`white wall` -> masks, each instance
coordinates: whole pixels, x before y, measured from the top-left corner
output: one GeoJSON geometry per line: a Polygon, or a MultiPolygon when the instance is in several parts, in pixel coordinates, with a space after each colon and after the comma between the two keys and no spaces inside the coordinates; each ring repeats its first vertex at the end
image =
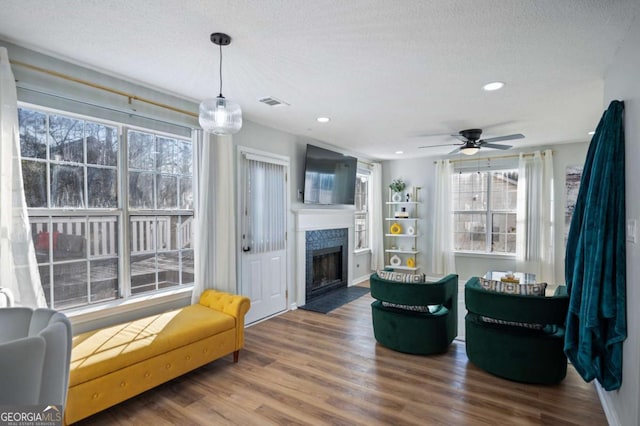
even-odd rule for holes
{"type": "MultiPolygon", "coordinates": [[[[418,186],[422,187],[420,198],[422,202],[419,212],[420,217],[419,226],[420,232],[423,236],[419,238],[418,247],[421,252],[418,257],[418,263],[421,267],[421,271],[433,276],[437,275],[431,270],[432,243],[434,227],[433,216],[433,203],[435,179],[435,166],[433,156],[424,158],[387,161],[383,163],[383,188],[387,188],[389,183],[396,178],[403,178],[409,187],[418,186]]],[[[508,155],[537,150],[552,149],[554,153],[554,163],[555,219],[556,227],[555,248],[555,284],[564,283],[564,214],[566,202],[565,185],[566,166],[583,165],[588,147],[588,141],[584,142],[531,148],[520,150],[510,150],[508,155]]],[[[482,276],[489,270],[517,270],[515,256],[457,254],[456,259],[456,269],[461,279],[465,280],[472,276],[482,276]]],[[[491,153],[497,157],[506,153],[495,152],[491,153]]]]}
{"type": "MultiPolygon", "coordinates": [[[[638,184],[640,180],[640,169],[638,165],[640,157],[640,82],[638,78],[640,67],[640,17],[636,17],[635,21],[605,76],[604,103],[603,108],[606,108],[611,100],[621,100],[625,101],[626,173],[626,219],[640,221],[640,190],[638,184]]],[[[610,425],[640,425],[639,403],[640,399],[640,311],[638,307],[640,300],[640,288],[637,284],[640,280],[640,244],[627,242],[626,248],[627,282],[627,338],[623,345],[623,375],[622,386],[618,391],[606,392],[602,391],[601,394],[610,425]]]]}

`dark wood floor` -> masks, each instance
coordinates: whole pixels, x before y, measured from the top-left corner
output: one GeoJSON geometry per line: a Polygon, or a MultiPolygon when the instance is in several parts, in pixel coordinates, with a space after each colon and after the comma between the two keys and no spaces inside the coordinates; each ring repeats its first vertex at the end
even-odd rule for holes
{"type": "Polygon", "coordinates": [[[371,296],[366,295],[326,315],[302,310],[292,311],[247,328],[245,338],[246,344],[237,365],[228,356],[85,420],[80,424],[199,425],[282,425],[286,424],[337,425],[607,425],[606,419],[593,385],[584,383],[570,365],[566,379],[558,386],[538,386],[515,383],[489,375],[468,362],[463,342],[455,341],[446,354],[425,357],[397,353],[375,343],[371,325],[370,310],[371,296]]]}

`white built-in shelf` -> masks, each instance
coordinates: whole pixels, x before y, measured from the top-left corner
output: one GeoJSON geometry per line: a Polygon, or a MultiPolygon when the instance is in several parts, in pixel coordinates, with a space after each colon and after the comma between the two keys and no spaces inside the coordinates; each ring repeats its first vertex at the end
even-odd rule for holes
{"type": "Polygon", "coordinates": [[[396,201],[389,201],[385,203],[388,205],[415,205],[419,204],[419,202],[413,201],[406,202],[404,201],[394,202],[396,201]]]}
{"type": "Polygon", "coordinates": [[[418,237],[418,234],[394,234],[388,233],[390,234],[385,234],[386,237],[409,237],[414,238],[418,237]]]}
{"type": "Polygon", "coordinates": [[[415,221],[419,218],[412,217],[408,217],[410,218],[385,218],[386,221],[415,221]]]}
{"type": "Polygon", "coordinates": [[[385,252],[390,253],[406,254],[410,254],[414,255],[420,253],[420,251],[416,250],[412,250],[394,249],[386,249],[385,252]]]}

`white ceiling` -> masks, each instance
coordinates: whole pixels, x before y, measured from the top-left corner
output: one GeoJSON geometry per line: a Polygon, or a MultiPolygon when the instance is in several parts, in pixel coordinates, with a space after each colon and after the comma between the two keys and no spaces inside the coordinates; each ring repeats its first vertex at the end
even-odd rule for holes
{"type": "Polygon", "coordinates": [[[437,155],[449,152],[453,147],[422,149],[418,146],[457,142],[447,135],[468,128],[484,128],[483,138],[523,132],[527,138],[511,142],[516,147],[588,140],[603,111],[602,82],[607,68],[640,8],[640,0],[181,0],[0,0],[0,38],[198,101],[218,95],[218,48],[209,41],[210,32],[226,32],[234,38],[230,46],[223,47],[223,94],[241,105],[246,119],[295,134],[312,137],[348,151],[382,159],[437,155]],[[287,102],[291,106],[275,108],[257,102],[267,95],[287,102]],[[484,93],[482,84],[497,80],[507,83],[503,90],[484,93]],[[332,118],[328,125],[315,122],[318,115],[332,118]]]}

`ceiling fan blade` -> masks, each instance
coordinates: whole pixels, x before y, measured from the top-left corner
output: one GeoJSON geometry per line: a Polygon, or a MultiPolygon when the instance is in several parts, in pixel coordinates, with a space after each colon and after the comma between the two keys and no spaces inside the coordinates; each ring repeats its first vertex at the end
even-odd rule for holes
{"type": "Polygon", "coordinates": [[[490,138],[483,139],[482,142],[488,143],[502,141],[510,140],[521,139],[525,137],[523,134],[510,134],[512,135],[508,135],[490,138]]]}
{"type": "Polygon", "coordinates": [[[450,136],[458,139],[463,142],[467,142],[467,139],[463,136],[460,134],[451,134],[450,136]]]}
{"type": "Polygon", "coordinates": [[[509,145],[494,144],[488,143],[483,143],[481,146],[484,148],[491,148],[495,149],[504,150],[511,148],[513,146],[509,145]]]}
{"type": "Polygon", "coordinates": [[[461,144],[450,143],[449,144],[445,144],[431,145],[417,147],[420,149],[425,148],[441,147],[444,146],[452,146],[459,145],[461,144]]]}
{"type": "Polygon", "coordinates": [[[460,148],[457,148],[448,153],[448,155],[450,154],[454,154],[459,152],[460,150],[460,148]]]}

